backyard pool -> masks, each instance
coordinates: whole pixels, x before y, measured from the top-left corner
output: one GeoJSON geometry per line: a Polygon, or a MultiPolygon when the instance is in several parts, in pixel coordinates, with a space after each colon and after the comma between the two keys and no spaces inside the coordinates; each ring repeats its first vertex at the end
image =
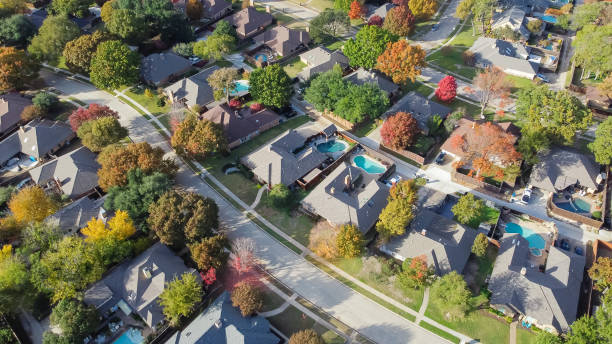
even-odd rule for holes
{"type": "Polygon", "coordinates": [[[260,53],[253,56],[256,61],[263,62],[267,62],[268,60],[268,56],[266,54],[260,53]]]}
{"type": "Polygon", "coordinates": [[[359,155],[353,158],[353,163],[358,167],[370,174],[377,174],[384,173],[386,170],[385,166],[370,158],[363,155],[359,155]]]}
{"type": "Polygon", "coordinates": [[[540,19],[545,22],[553,24],[556,24],[557,20],[558,19],[554,16],[550,15],[545,15],[540,18],[540,19]]]}
{"type": "Polygon", "coordinates": [[[525,228],[515,223],[511,222],[506,224],[505,231],[508,233],[518,233],[528,241],[530,250],[533,255],[537,256],[541,256],[541,250],[545,249],[546,245],[546,242],[542,236],[538,234],[529,228],[525,228]]]}
{"type": "Polygon", "coordinates": [[[575,198],[570,201],[558,203],[556,204],[558,207],[571,212],[578,213],[590,213],[591,207],[591,205],[587,202],[579,198],[575,198]]]}
{"type": "Polygon", "coordinates": [[[336,140],[329,140],[331,141],[324,142],[317,145],[317,148],[320,152],[325,153],[330,153],[342,151],[346,149],[347,145],[347,144],[342,141],[336,140]]]}
{"type": "Polygon", "coordinates": [[[233,91],[231,93],[232,95],[236,95],[240,94],[244,92],[248,92],[249,90],[249,81],[247,80],[237,80],[235,83],[235,87],[233,91]]]}
{"type": "Polygon", "coordinates": [[[142,335],[141,331],[136,328],[131,327],[133,328],[130,328],[126,331],[118,338],[112,343],[115,344],[140,344],[144,343],[144,339],[145,339],[142,335]]]}

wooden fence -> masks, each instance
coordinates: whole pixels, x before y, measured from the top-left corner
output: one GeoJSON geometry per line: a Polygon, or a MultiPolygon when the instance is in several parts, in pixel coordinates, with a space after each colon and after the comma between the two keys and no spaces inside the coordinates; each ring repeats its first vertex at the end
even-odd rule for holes
{"type": "Polygon", "coordinates": [[[400,155],[408,159],[412,160],[421,165],[425,164],[425,157],[422,156],[416,153],[403,149],[393,149],[384,145],[381,142],[380,148],[383,150],[387,150],[400,155]]]}
{"type": "Polygon", "coordinates": [[[451,179],[452,181],[468,187],[472,189],[487,195],[500,199],[504,201],[509,201],[509,195],[502,192],[502,186],[498,187],[488,183],[481,181],[458,172],[455,170],[451,172],[451,179]]]}

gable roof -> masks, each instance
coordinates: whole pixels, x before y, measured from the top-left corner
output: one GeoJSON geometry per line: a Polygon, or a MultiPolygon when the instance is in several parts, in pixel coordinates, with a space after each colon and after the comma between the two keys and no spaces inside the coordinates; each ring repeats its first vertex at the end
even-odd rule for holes
{"type": "Polygon", "coordinates": [[[270,25],[274,19],[272,15],[268,13],[256,10],[255,7],[249,6],[236,13],[226,20],[235,27],[237,32],[238,33],[243,36],[248,36],[258,31],[262,27],[270,25]]]}
{"type": "Polygon", "coordinates": [[[384,77],[378,73],[373,71],[368,71],[360,67],[359,69],[348,75],[344,77],[344,79],[354,84],[358,85],[362,85],[368,83],[373,84],[377,86],[382,90],[388,94],[391,94],[395,92],[399,89],[399,86],[384,77]]]}
{"type": "Polygon", "coordinates": [[[281,25],[279,25],[269,30],[267,30],[256,36],[252,39],[257,43],[266,45],[277,53],[282,56],[287,56],[296,51],[298,48],[307,46],[311,40],[308,32],[302,30],[290,29],[281,25]]]}
{"type": "MultiPolygon", "coordinates": [[[[477,137],[474,127],[476,125],[480,125],[488,121],[478,121],[467,118],[461,118],[457,123],[456,127],[448,138],[443,144],[440,149],[450,153],[456,156],[463,157],[465,156],[465,152],[461,148],[454,145],[451,138],[455,136],[461,136],[468,142],[477,137]]],[[[517,141],[520,135],[520,129],[510,122],[504,122],[500,123],[494,122],[489,122],[494,124],[504,132],[511,135],[509,136],[505,135],[513,144],[517,141]]]]}
{"type": "Polygon", "coordinates": [[[527,12],[518,6],[514,6],[495,16],[491,25],[492,29],[495,29],[505,27],[510,27],[513,31],[517,31],[525,38],[529,37],[530,33],[523,24],[527,12]]]}
{"type": "Polygon", "coordinates": [[[578,183],[582,186],[593,189],[597,188],[596,180],[600,170],[600,166],[595,162],[591,155],[587,155],[579,152],[571,148],[557,146],[550,149],[550,151],[544,154],[539,157],[540,161],[534,166],[530,178],[530,184],[541,189],[553,192],[564,189],[571,185],[578,183]]]}
{"type": "Polygon", "coordinates": [[[352,224],[357,226],[364,234],[376,223],[380,213],[387,203],[389,188],[378,180],[372,179],[362,186],[363,181],[362,170],[344,161],[334,170],[301,201],[302,206],[310,212],[321,216],[334,225],[352,224]],[[347,178],[353,184],[353,189],[348,189],[345,182],[347,178]]]}
{"type": "Polygon", "coordinates": [[[31,100],[20,95],[16,93],[8,93],[0,96],[0,135],[9,129],[13,127],[19,123],[21,119],[21,113],[25,107],[32,104],[31,100]]]}
{"type": "Polygon", "coordinates": [[[433,101],[413,91],[411,91],[405,95],[393,105],[387,114],[393,114],[397,112],[405,112],[409,113],[417,120],[419,127],[424,133],[428,134],[429,130],[429,124],[428,126],[429,119],[437,115],[444,119],[445,119],[452,110],[450,108],[433,101]]]}
{"type": "Polygon", "coordinates": [[[212,18],[216,17],[223,12],[231,8],[231,3],[227,1],[223,0],[201,0],[204,7],[203,14],[204,18],[212,18]]]}
{"type": "Polygon", "coordinates": [[[16,154],[21,153],[31,156],[38,159],[44,157],[59,145],[68,141],[75,136],[69,125],[58,121],[43,120],[33,120],[0,142],[0,165],[16,154]]]}
{"type": "Polygon", "coordinates": [[[528,53],[525,47],[521,44],[504,41],[486,37],[479,37],[469,50],[474,53],[475,57],[480,64],[496,66],[511,74],[515,71],[534,77],[537,71],[537,67],[527,60],[528,53]]]}
{"type": "Polygon", "coordinates": [[[307,80],[316,74],[325,72],[331,70],[338,63],[342,69],[348,68],[349,64],[348,58],[339,50],[331,51],[324,47],[318,47],[301,54],[300,59],[306,63],[308,67],[299,72],[298,75],[302,80],[307,80]]]}
{"type": "Polygon", "coordinates": [[[167,80],[170,76],[177,75],[184,73],[187,69],[191,68],[191,64],[189,60],[174,53],[169,52],[167,53],[158,53],[152,54],[142,59],[141,66],[141,74],[144,80],[150,83],[158,84],[167,80]]]}
{"type": "Polygon", "coordinates": [[[219,66],[212,66],[192,76],[180,80],[165,88],[166,93],[172,92],[174,98],[179,101],[184,100],[187,106],[192,107],[190,106],[199,105],[204,106],[215,101],[214,96],[214,92],[212,88],[208,83],[207,79],[212,73],[220,68],[219,66]]]}
{"type": "Polygon", "coordinates": [[[48,162],[29,171],[29,173],[35,183],[41,185],[53,180],[57,180],[61,185],[62,192],[72,198],[78,197],[94,189],[98,184],[98,179],[97,172],[100,166],[96,160],[96,155],[84,146],[48,162]]]}
{"type": "Polygon", "coordinates": [[[121,300],[127,303],[133,311],[139,314],[150,327],[154,327],[164,319],[162,308],[157,302],[159,295],[163,292],[165,285],[176,277],[180,278],[183,273],[196,273],[195,269],[187,268],[182,259],[177,256],[166,246],[158,242],[133,259],[118,266],[107,276],[90,287],[85,293],[84,302],[97,308],[102,312],[117,304],[121,300]],[[107,297],[100,297],[100,291],[105,291],[102,295],[106,294],[107,297]],[[108,290],[112,291],[112,297],[108,298],[108,290]],[[145,270],[150,273],[150,277],[146,277],[145,270]]]}
{"type": "Polygon", "coordinates": [[[231,302],[229,293],[225,291],[205,310],[201,313],[188,325],[182,331],[178,331],[164,343],[169,344],[203,344],[207,343],[224,344],[278,344],[281,340],[270,332],[270,324],[267,319],[259,315],[251,317],[242,317],[238,309],[233,307],[231,302]]]}
{"type": "Polygon", "coordinates": [[[222,126],[228,143],[247,137],[256,132],[261,128],[271,123],[280,119],[281,117],[271,110],[266,109],[253,113],[248,107],[238,110],[234,110],[226,103],[214,107],[201,115],[202,119],[209,120],[222,126]]]}
{"type": "Polygon", "coordinates": [[[377,8],[369,15],[368,19],[369,19],[375,15],[377,15],[382,18],[380,19],[385,19],[388,13],[392,8],[396,7],[396,5],[391,3],[386,3],[377,8]]]}
{"type": "Polygon", "coordinates": [[[66,232],[71,232],[85,227],[88,221],[99,216],[106,213],[103,207],[105,199],[105,197],[95,200],[88,197],[84,197],[62,208],[52,215],[46,218],[45,222],[51,225],[58,226],[66,232]]]}
{"type": "Polygon", "coordinates": [[[508,305],[523,314],[533,318],[543,325],[551,325],[560,331],[566,331],[571,323],[576,319],[577,309],[586,258],[562,250],[551,245],[549,251],[545,271],[541,273],[537,267],[532,268],[528,258],[530,254],[528,241],[517,233],[506,233],[500,241],[500,249],[494,265],[488,288],[492,293],[490,300],[491,305],[508,305]],[[524,267],[525,274],[520,273],[524,267]]]}

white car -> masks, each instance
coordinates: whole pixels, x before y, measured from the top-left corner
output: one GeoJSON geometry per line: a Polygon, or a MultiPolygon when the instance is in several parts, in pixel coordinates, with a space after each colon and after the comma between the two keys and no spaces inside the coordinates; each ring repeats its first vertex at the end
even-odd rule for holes
{"type": "Polygon", "coordinates": [[[20,171],[21,167],[20,169],[19,163],[20,159],[18,157],[14,157],[7,161],[6,165],[0,170],[0,171],[5,172],[7,171],[16,172],[20,171]]]}
{"type": "Polygon", "coordinates": [[[532,193],[532,187],[530,184],[524,191],[522,196],[521,197],[520,202],[524,204],[528,204],[530,200],[532,193]]]}

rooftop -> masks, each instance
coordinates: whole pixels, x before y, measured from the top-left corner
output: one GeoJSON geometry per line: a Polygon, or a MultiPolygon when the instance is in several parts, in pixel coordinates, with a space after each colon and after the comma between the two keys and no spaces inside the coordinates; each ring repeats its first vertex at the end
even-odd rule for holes
{"type": "Polygon", "coordinates": [[[70,126],[62,122],[43,119],[41,120],[33,120],[0,142],[0,164],[4,163],[16,154],[21,153],[39,159],[44,157],[58,147],[73,138],[75,135],[70,126]]]}
{"type": "Polygon", "coordinates": [[[533,168],[530,178],[530,184],[541,189],[552,192],[560,191],[572,185],[579,183],[581,186],[592,189],[597,189],[597,176],[600,170],[600,166],[596,163],[590,154],[588,155],[571,148],[555,146],[547,152],[543,154],[539,157],[540,161],[533,168]]]}
{"type": "Polygon", "coordinates": [[[165,82],[172,76],[183,74],[187,70],[191,67],[191,62],[187,59],[173,53],[156,53],[143,58],[141,65],[141,74],[144,80],[155,85],[165,82]]]}
{"type": "Polygon", "coordinates": [[[280,117],[273,111],[266,109],[257,112],[253,112],[247,107],[237,110],[232,109],[226,102],[209,110],[201,115],[201,119],[206,119],[218,124],[222,125],[228,143],[245,138],[252,134],[257,132],[262,128],[273,122],[278,121],[280,117]]]}
{"type": "Polygon", "coordinates": [[[400,111],[409,113],[417,120],[420,130],[427,134],[429,131],[429,120],[436,115],[440,116],[443,120],[452,110],[450,108],[433,101],[413,91],[411,91],[405,95],[393,105],[387,114],[393,114],[400,111]]]}
{"type": "Polygon", "coordinates": [[[207,79],[212,73],[221,67],[216,66],[212,66],[192,76],[180,80],[165,88],[166,93],[171,94],[176,101],[183,101],[189,107],[196,105],[205,106],[215,101],[213,88],[208,83],[207,79]]]}

